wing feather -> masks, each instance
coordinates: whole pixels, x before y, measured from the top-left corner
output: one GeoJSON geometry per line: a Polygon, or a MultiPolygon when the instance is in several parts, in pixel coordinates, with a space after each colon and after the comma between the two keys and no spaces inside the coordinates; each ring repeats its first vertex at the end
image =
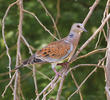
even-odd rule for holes
{"type": "Polygon", "coordinates": [[[65,42],[64,40],[60,40],[60,41],[53,42],[47,45],[47,46],[36,52],[37,57],[38,57],[43,60],[45,60],[49,62],[53,62],[58,61],[64,59],[69,56],[70,52],[70,51],[72,48],[71,47],[71,43],[65,42]]]}

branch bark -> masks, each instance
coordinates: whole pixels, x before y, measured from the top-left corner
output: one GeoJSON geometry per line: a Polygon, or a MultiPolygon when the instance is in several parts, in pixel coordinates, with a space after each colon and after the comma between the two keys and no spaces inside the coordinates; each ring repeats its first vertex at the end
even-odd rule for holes
{"type": "MultiPolygon", "coordinates": [[[[99,3],[100,0],[95,0],[94,4],[90,7],[90,10],[87,15],[83,22],[84,27],[85,25],[91,16],[94,10],[99,3]]],[[[69,61],[71,64],[77,56],[78,56],[81,51],[82,49],[80,47],[81,50],[78,50],[75,55],[75,57],[73,54],[70,60],[69,61]]],[[[81,35],[80,36],[81,38],[81,35]]],[[[86,40],[86,42],[87,42],[87,41],[86,40]]]]}
{"type": "Polygon", "coordinates": [[[107,57],[106,61],[105,74],[105,78],[106,84],[105,88],[106,92],[107,100],[110,100],[110,28],[109,31],[109,35],[107,44],[107,48],[108,48],[106,53],[106,57],[107,57]]]}
{"type": "MultiPolygon", "coordinates": [[[[18,32],[18,36],[17,45],[17,49],[16,62],[16,68],[19,64],[21,59],[20,46],[21,42],[22,30],[23,16],[23,10],[22,12],[23,6],[23,0],[19,0],[18,4],[19,10],[19,19],[18,32]]],[[[14,89],[13,96],[14,94],[13,100],[17,100],[18,96],[17,97],[18,90],[17,92],[18,86],[18,81],[19,73],[17,69],[15,73],[16,75],[14,85],[14,89]]]]}
{"type": "Polygon", "coordinates": [[[110,18],[110,14],[108,14],[108,15],[105,19],[104,21],[94,33],[89,39],[85,42],[75,54],[70,61],[70,63],[72,63],[83,49],[95,38],[98,33],[102,30],[104,26],[110,18]]]}

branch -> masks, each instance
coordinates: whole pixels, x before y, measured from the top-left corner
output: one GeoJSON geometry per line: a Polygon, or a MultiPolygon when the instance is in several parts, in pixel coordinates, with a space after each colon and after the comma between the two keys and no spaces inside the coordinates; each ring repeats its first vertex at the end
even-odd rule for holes
{"type": "Polygon", "coordinates": [[[61,39],[60,35],[55,22],[54,19],[47,9],[42,1],[43,0],[38,0],[38,1],[44,9],[47,15],[50,16],[51,19],[54,25],[54,27],[58,35],[59,39],[61,39]]]}
{"type": "Polygon", "coordinates": [[[88,79],[97,69],[97,67],[95,68],[91,71],[92,72],[88,74],[88,75],[79,86],[75,92],[71,94],[68,98],[68,100],[70,100],[70,99],[73,95],[77,93],[82,86],[88,79]]]}
{"type": "Polygon", "coordinates": [[[90,52],[84,55],[80,56],[75,59],[74,60],[74,61],[87,57],[96,53],[103,52],[107,50],[107,48],[100,48],[102,49],[97,49],[90,52]]]}
{"type": "MultiPolygon", "coordinates": [[[[9,72],[11,71],[11,57],[9,53],[9,50],[8,46],[6,42],[4,28],[5,30],[5,20],[11,7],[12,7],[19,2],[18,1],[18,0],[17,1],[9,5],[2,20],[2,35],[4,43],[6,48],[6,52],[9,60],[9,64],[8,69],[9,67],[9,72]]],[[[9,73],[9,75],[10,79],[11,77],[11,73],[9,73]]]]}
{"type": "MultiPolygon", "coordinates": [[[[20,59],[21,60],[20,46],[21,40],[22,30],[23,16],[23,10],[22,12],[23,6],[23,0],[19,0],[18,4],[19,10],[19,19],[18,32],[18,36],[17,45],[17,49],[16,62],[16,66],[15,66],[16,68],[19,64],[20,59]]],[[[18,84],[18,80],[19,74],[17,69],[15,73],[16,74],[14,86],[14,90],[13,94],[14,96],[14,100],[18,99],[17,98],[17,90],[18,84]]]]}
{"type": "MultiPolygon", "coordinates": [[[[53,80],[40,92],[42,93],[39,93],[39,97],[40,96],[51,86],[53,87],[53,85],[52,85],[58,78],[58,76],[55,76],[53,80]]],[[[38,96],[37,98],[34,100],[38,100],[38,96]]]]}
{"type": "Polygon", "coordinates": [[[58,0],[57,1],[57,14],[55,23],[58,24],[58,21],[60,17],[60,2],[62,1],[58,0]]]}
{"type": "Polygon", "coordinates": [[[83,22],[84,27],[85,25],[86,24],[88,20],[91,16],[94,10],[99,3],[100,0],[95,0],[94,4],[90,7],[90,10],[83,22]]]}
{"type": "Polygon", "coordinates": [[[71,64],[74,60],[85,47],[93,40],[96,36],[103,28],[106,23],[109,19],[110,18],[110,14],[109,14],[104,21],[94,33],[89,39],[85,42],[75,54],[70,61],[71,64]]]}
{"type": "MultiPolygon", "coordinates": [[[[106,84],[105,88],[106,92],[107,100],[110,100],[110,32],[109,30],[109,35],[107,43],[107,48],[108,48],[106,52],[106,57],[107,57],[106,61],[105,72],[105,78],[106,84]]],[[[110,31],[110,28],[109,29],[110,31]]]]}
{"type": "MultiPolygon", "coordinates": [[[[33,73],[33,76],[35,88],[35,92],[38,97],[39,98],[38,93],[37,81],[36,72],[37,72],[35,66],[36,65],[32,65],[33,67],[33,71],[32,69],[33,73]]],[[[32,51],[29,44],[26,40],[23,35],[21,37],[28,48],[31,55],[33,55],[32,51]]],[[[38,99],[38,100],[39,100],[39,99],[38,99]]]]}
{"type": "Polygon", "coordinates": [[[57,40],[60,40],[58,38],[53,35],[50,31],[50,30],[47,29],[46,26],[45,27],[42,23],[34,13],[28,11],[23,9],[23,11],[35,17],[35,18],[38,22],[44,29],[46,31],[54,38],[57,40]]]}
{"type": "Polygon", "coordinates": [[[56,100],[60,100],[61,93],[62,91],[63,85],[65,78],[65,73],[67,72],[67,68],[66,67],[63,73],[59,87],[57,94],[56,100]]]}
{"type": "MultiPolygon", "coordinates": [[[[71,70],[70,72],[71,76],[77,88],[79,87],[77,82],[71,70]]],[[[80,96],[80,100],[84,100],[83,99],[80,89],[79,88],[79,92],[78,90],[80,96]]]]}
{"type": "MultiPolygon", "coordinates": [[[[44,93],[47,91],[43,92],[43,93],[44,95],[42,100],[45,100],[46,96],[56,87],[58,83],[61,79],[62,78],[58,78],[55,83],[53,83],[51,84],[51,88],[45,95],[44,93]]],[[[36,98],[36,100],[37,100],[37,99],[36,98]]]]}
{"type": "Polygon", "coordinates": [[[56,100],[60,100],[61,93],[62,91],[63,85],[65,78],[65,76],[63,76],[61,80],[59,88],[57,93],[57,97],[56,100]]]}
{"type": "Polygon", "coordinates": [[[16,74],[14,72],[14,74],[11,79],[9,83],[7,83],[9,84],[5,86],[5,89],[2,94],[2,96],[3,98],[8,88],[12,83],[14,79],[16,74]]]}
{"type": "MultiPolygon", "coordinates": [[[[91,16],[94,10],[98,4],[99,2],[99,0],[96,0],[92,6],[91,5],[90,10],[83,22],[84,27],[85,25],[86,24],[88,20],[91,16]]],[[[77,57],[79,53],[78,54],[77,53],[75,57],[74,56],[73,54],[69,60],[70,63],[73,62],[74,58],[75,58],[77,57]]],[[[79,52],[78,50],[77,52],[79,52]]],[[[81,35],[80,34],[80,36],[81,36],[81,35]]]]}
{"type": "MultiPolygon", "coordinates": [[[[77,65],[76,65],[71,68],[69,68],[69,69],[66,74],[66,75],[71,71],[76,69],[77,68],[87,66],[91,66],[89,67],[94,66],[99,68],[103,68],[105,67],[99,64],[79,64],[77,65]]],[[[100,63],[101,63],[101,62],[100,61],[100,63]]]]}
{"type": "MultiPolygon", "coordinates": [[[[52,81],[40,92],[42,93],[39,93],[39,97],[43,94],[44,94],[43,97],[43,99],[41,100],[45,100],[46,96],[53,90],[61,79],[62,78],[56,75],[52,81]],[[47,93],[45,92],[50,88],[51,88],[47,93]]],[[[67,69],[65,70],[64,68],[60,70],[60,72],[62,75],[63,78],[65,74],[66,76],[67,69]]],[[[34,99],[37,100],[38,100],[38,98],[34,99]]]]}

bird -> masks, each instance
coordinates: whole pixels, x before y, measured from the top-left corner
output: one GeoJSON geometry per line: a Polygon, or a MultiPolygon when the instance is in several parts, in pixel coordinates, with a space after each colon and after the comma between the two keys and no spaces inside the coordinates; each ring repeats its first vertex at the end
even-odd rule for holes
{"type": "Polygon", "coordinates": [[[16,67],[15,69],[18,69],[24,66],[26,66],[32,64],[36,64],[51,63],[52,68],[56,75],[59,75],[59,72],[57,72],[56,68],[55,68],[59,62],[64,61],[66,59],[70,60],[76,49],[80,38],[80,34],[84,31],[84,32],[88,32],[87,31],[84,27],[82,23],[74,23],[71,28],[69,34],[65,37],[61,39],[50,43],[46,46],[39,50],[34,53],[36,54],[34,54],[27,59],[28,60],[23,61],[21,65],[16,67]]]}

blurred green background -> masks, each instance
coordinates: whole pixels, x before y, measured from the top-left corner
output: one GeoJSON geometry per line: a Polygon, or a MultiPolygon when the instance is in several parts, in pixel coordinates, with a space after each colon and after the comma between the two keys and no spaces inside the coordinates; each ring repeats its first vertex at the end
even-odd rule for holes
{"type": "MultiPolygon", "coordinates": [[[[58,29],[62,38],[66,36],[68,34],[72,24],[75,22],[83,22],[84,19],[89,11],[89,7],[93,4],[94,0],[61,0],[60,7],[60,17],[57,24],[58,29]]],[[[24,13],[23,28],[23,34],[26,39],[31,46],[37,49],[39,49],[51,42],[53,39],[48,32],[47,32],[42,28],[34,17],[26,13],[24,13]]],[[[105,84],[104,73],[103,69],[97,69],[97,70],[86,82],[82,87],[81,90],[82,95],[84,99],[85,100],[106,100],[105,91],[104,86],[105,88],[105,84]]],[[[5,37],[8,45],[10,49],[9,52],[11,56],[12,60],[12,68],[14,68],[16,61],[16,44],[18,35],[17,33],[18,29],[19,17],[19,12],[18,7],[16,4],[9,12],[5,22],[5,37]]],[[[96,8],[91,17],[87,23],[85,27],[88,31],[88,33],[83,33],[79,43],[78,48],[89,38],[98,27],[101,23],[101,19],[102,19],[106,3],[106,0],[101,0],[99,4],[96,8]]],[[[0,0],[0,73],[3,73],[8,72],[8,62],[9,64],[8,58],[6,54],[6,49],[3,41],[1,29],[1,22],[7,8],[9,4],[10,4],[16,0],[0,0]]],[[[24,9],[34,12],[38,17],[43,24],[53,33],[55,32],[53,26],[53,24],[49,16],[47,16],[45,12],[40,3],[36,0],[25,0],[23,1],[24,9]]],[[[21,87],[23,91],[24,97],[28,100],[35,99],[36,96],[34,90],[34,84],[32,76],[31,70],[27,69],[28,68],[24,68],[20,70],[21,78],[21,87]]],[[[69,96],[77,89],[72,79],[70,74],[69,73],[65,80],[61,97],[61,100],[67,100],[68,96],[69,96]]],[[[92,71],[94,67],[81,67],[74,71],[73,72],[78,83],[79,84],[83,81],[88,74],[92,71]]],[[[71,67],[78,64],[87,63],[95,63],[97,64],[99,60],[100,59],[104,57],[105,53],[99,53],[77,61],[72,64],[71,67]]],[[[57,4],[57,0],[43,0],[43,2],[46,6],[48,10],[52,15],[56,20],[57,10],[56,8],[57,4]]],[[[50,78],[54,77],[54,73],[51,68],[50,64],[46,64],[41,66],[37,65],[36,64],[36,69],[45,74],[50,78]]],[[[41,74],[37,73],[37,78],[39,94],[42,90],[50,81],[43,76],[41,74]]],[[[0,76],[0,94],[1,95],[5,87],[8,83],[10,79],[8,75],[2,75],[4,76],[0,76]]],[[[87,53],[95,49],[96,42],[98,37],[97,37],[81,52],[80,56],[87,53]]],[[[28,49],[24,44],[22,41],[21,45],[21,49],[22,61],[30,56],[28,49]]],[[[12,91],[9,87],[4,98],[0,96],[0,100],[12,100],[12,91]]],[[[101,36],[99,44],[97,48],[101,48],[106,47],[106,43],[104,39],[103,34],[101,34],[101,36]]],[[[58,87],[58,85],[53,92],[47,96],[49,100],[49,98],[55,98],[57,93],[58,87]]],[[[75,94],[71,99],[72,100],[80,100],[79,94],[75,94]]],[[[34,49],[33,52],[35,52],[34,49]]]]}

